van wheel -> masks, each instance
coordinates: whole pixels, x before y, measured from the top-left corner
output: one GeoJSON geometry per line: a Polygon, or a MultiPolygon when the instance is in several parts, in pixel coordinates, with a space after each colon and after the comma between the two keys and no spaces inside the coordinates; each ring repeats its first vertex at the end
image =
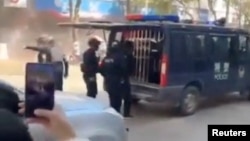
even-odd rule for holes
{"type": "Polygon", "coordinates": [[[137,105],[140,101],[140,99],[136,98],[132,98],[132,104],[137,105]]]}
{"type": "Polygon", "coordinates": [[[185,88],[182,93],[182,96],[179,103],[179,108],[178,106],[179,111],[178,111],[180,115],[186,116],[191,115],[195,113],[198,107],[198,96],[200,95],[200,91],[195,87],[193,86],[189,86],[185,88]]]}
{"type": "Polygon", "coordinates": [[[240,95],[247,99],[249,102],[250,100],[250,89],[248,88],[240,91],[240,95]]]}

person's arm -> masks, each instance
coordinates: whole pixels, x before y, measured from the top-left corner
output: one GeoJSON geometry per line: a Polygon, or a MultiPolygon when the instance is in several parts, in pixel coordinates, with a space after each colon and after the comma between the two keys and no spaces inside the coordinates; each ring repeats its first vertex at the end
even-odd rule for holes
{"type": "Polygon", "coordinates": [[[87,69],[84,71],[93,72],[97,73],[98,71],[98,58],[96,56],[94,51],[90,51],[85,53],[83,59],[84,57],[83,61],[84,65],[86,68],[83,69],[87,69]]]}
{"type": "Polygon", "coordinates": [[[127,62],[125,61],[127,61],[124,55],[119,55],[121,56],[116,56],[118,61],[116,62],[120,69],[121,73],[123,76],[127,76],[128,72],[127,62]]]}
{"type": "Polygon", "coordinates": [[[85,70],[85,65],[84,67],[85,63],[84,65],[85,59],[85,53],[82,53],[82,55],[81,60],[82,60],[80,64],[80,69],[83,74],[85,70]]]}
{"type": "Polygon", "coordinates": [[[96,56],[95,52],[92,52],[91,56],[92,64],[93,64],[92,68],[93,72],[97,72],[95,73],[99,72],[99,58],[97,57],[96,56]]]}
{"type": "Polygon", "coordinates": [[[64,68],[64,77],[67,77],[68,76],[68,72],[69,66],[68,62],[64,56],[63,60],[64,68]]]}
{"type": "Polygon", "coordinates": [[[25,49],[36,51],[40,52],[44,51],[44,52],[48,51],[44,48],[32,46],[26,46],[25,49]]]}
{"type": "Polygon", "coordinates": [[[91,141],[89,139],[85,138],[76,138],[72,139],[67,141],[91,141]]]}
{"type": "Polygon", "coordinates": [[[103,77],[104,75],[104,61],[106,57],[100,62],[98,70],[103,77]]]}
{"type": "Polygon", "coordinates": [[[128,67],[129,71],[129,74],[130,76],[134,74],[135,73],[136,65],[136,59],[132,54],[128,57],[130,58],[129,61],[129,67],[128,65],[129,69],[128,67]]]}

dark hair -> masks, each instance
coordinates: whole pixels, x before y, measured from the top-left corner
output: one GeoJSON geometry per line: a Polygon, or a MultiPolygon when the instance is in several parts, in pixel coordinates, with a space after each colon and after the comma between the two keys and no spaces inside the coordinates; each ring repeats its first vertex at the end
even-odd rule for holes
{"type": "Polygon", "coordinates": [[[0,140],[3,141],[32,141],[31,135],[29,133],[28,128],[25,124],[21,118],[9,111],[5,109],[0,109],[0,140]]]}
{"type": "Polygon", "coordinates": [[[20,102],[18,95],[15,93],[13,88],[8,88],[4,89],[1,89],[0,98],[0,109],[5,109],[15,114],[18,114],[19,107],[18,106],[19,100],[20,102]],[[8,89],[10,90],[5,90],[8,89]]]}
{"type": "Polygon", "coordinates": [[[100,44],[100,42],[97,38],[93,37],[88,40],[88,45],[91,46],[95,45],[96,44],[100,44]]]}

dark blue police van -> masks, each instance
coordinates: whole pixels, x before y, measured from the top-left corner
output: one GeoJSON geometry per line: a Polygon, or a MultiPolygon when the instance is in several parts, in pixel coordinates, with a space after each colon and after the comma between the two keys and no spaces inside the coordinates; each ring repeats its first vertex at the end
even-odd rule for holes
{"type": "Polygon", "coordinates": [[[114,41],[122,42],[128,40],[133,42],[134,46],[134,55],[136,58],[136,68],[134,74],[131,78],[132,86],[132,92],[135,103],[141,100],[164,102],[171,102],[178,110],[183,115],[189,115],[195,113],[198,106],[200,97],[214,97],[221,96],[230,92],[239,91],[249,96],[250,84],[249,79],[250,65],[250,56],[249,33],[241,29],[224,27],[220,26],[200,24],[188,24],[179,22],[179,18],[175,16],[152,16],[130,15],[126,18],[131,22],[125,23],[103,23],[93,22],[74,24],[59,24],[62,26],[72,26],[76,28],[84,28],[99,29],[110,32],[107,38],[107,47],[114,41]]]}

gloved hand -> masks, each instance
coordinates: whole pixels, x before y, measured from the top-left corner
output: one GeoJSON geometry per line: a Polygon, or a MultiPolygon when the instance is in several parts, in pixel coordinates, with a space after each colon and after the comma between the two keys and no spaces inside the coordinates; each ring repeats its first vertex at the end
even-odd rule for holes
{"type": "Polygon", "coordinates": [[[64,75],[64,78],[67,78],[68,76],[68,74],[66,72],[64,75]]]}

